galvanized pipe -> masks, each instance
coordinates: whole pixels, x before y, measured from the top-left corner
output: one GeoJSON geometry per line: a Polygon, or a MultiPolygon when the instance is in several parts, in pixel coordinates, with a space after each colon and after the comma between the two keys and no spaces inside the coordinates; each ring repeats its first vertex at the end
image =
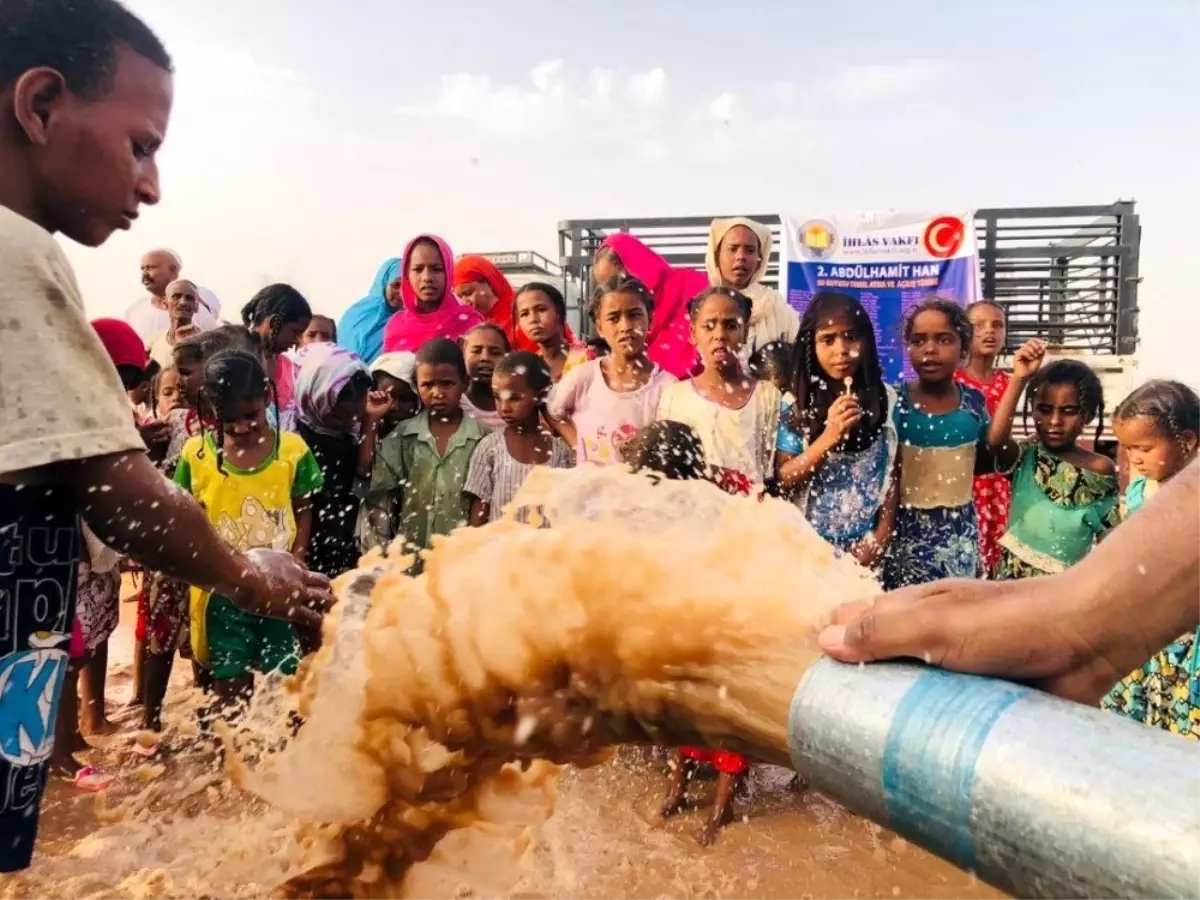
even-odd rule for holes
{"type": "Polygon", "coordinates": [[[794,765],[811,786],[999,888],[1020,897],[1200,897],[1200,744],[1008,682],[906,664],[845,665],[824,658],[808,671],[796,689],[789,716],[789,742],[794,765]]]}

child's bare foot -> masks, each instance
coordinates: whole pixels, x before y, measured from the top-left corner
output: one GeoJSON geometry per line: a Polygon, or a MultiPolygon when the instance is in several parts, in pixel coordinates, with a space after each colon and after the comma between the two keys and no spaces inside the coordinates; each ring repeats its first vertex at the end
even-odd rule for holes
{"type": "Polygon", "coordinates": [[[734,818],[731,804],[727,804],[714,810],[714,814],[702,828],[698,830],[695,836],[698,843],[705,847],[711,846],[715,841],[722,827],[731,823],[734,818]]]}
{"type": "Polygon", "coordinates": [[[117,733],[119,726],[110,720],[102,713],[96,716],[89,716],[85,713],[81,718],[80,731],[83,736],[96,737],[108,736],[117,733]]]}
{"type": "Polygon", "coordinates": [[[685,805],[686,784],[688,771],[688,765],[677,750],[670,754],[668,765],[668,771],[671,777],[667,795],[664,800],[661,809],[662,818],[668,818],[683,809],[685,805]]]}
{"type": "Polygon", "coordinates": [[[668,818],[684,809],[686,805],[685,798],[685,791],[682,785],[677,788],[672,784],[671,788],[661,807],[661,812],[663,819],[668,818]]]}
{"type": "Polygon", "coordinates": [[[86,741],[80,729],[77,728],[72,736],[70,753],[88,752],[95,748],[86,741]]]}
{"type": "Polygon", "coordinates": [[[51,775],[68,780],[73,780],[77,773],[85,767],[76,759],[73,753],[61,753],[56,749],[49,762],[49,767],[51,775]]]}

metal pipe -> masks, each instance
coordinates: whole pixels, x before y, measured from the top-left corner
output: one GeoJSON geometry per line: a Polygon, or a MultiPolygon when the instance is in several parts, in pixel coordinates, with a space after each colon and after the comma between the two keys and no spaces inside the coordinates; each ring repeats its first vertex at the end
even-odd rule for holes
{"type": "Polygon", "coordinates": [[[1008,682],[900,663],[857,666],[822,659],[807,672],[795,691],[789,718],[789,744],[795,767],[811,786],[999,888],[1020,897],[1200,897],[1200,744],[1008,682]]]}

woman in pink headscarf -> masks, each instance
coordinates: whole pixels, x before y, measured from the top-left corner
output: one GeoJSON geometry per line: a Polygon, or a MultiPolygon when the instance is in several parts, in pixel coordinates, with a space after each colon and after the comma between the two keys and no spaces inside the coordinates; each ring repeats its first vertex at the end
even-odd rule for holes
{"type": "Polygon", "coordinates": [[[429,340],[440,338],[458,340],[472,327],[482,322],[482,318],[473,307],[460,304],[452,291],[454,258],[449,246],[442,238],[431,235],[419,235],[408,244],[402,257],[401,270],[404,276],[401,283],[402,309],[390,318],[384,332],[383,353],[404,351],[415,352],[429,340]]]}
{"type": "Polygon", "coordinates": [[[647,354],[651,360],[681,380],[694,374],[699,364],[699,356],[691,340],[687,305],[692,298],[708,288],[708,279],[702,271],[672,267],[660,256],[635,237],[624,232],[609,236],[602,244],[593,261],[592,273],[596,284],[602,284],[617,276],[626,274],[638,279],[652,292],[654,309],[646,338],[647,354]]]}

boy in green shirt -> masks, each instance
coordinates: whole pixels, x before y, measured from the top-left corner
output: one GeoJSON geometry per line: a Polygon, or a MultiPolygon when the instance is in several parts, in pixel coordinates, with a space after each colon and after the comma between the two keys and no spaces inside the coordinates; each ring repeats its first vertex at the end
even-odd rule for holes
{"type": "MultiPolygon", "coordinates": [[[[433,535],[446,534],[466,522],[470,511],[463,492],[472,453],[490,429],[464,414],[460,401],[468,383],[465,362],[460,346],[447,339],[434,339],[418,350],[415,380],[422,407],[421,413],[398,426],[378,444],[367,499],[368,505],[387,508],[395,494],[399,494],[399,536],[403,538],[405,551],[417,553],[429,549],[433,535]]],[[[416,575],[423,569],[423,563],[419,556],[409,573],[416,575]]]]}

